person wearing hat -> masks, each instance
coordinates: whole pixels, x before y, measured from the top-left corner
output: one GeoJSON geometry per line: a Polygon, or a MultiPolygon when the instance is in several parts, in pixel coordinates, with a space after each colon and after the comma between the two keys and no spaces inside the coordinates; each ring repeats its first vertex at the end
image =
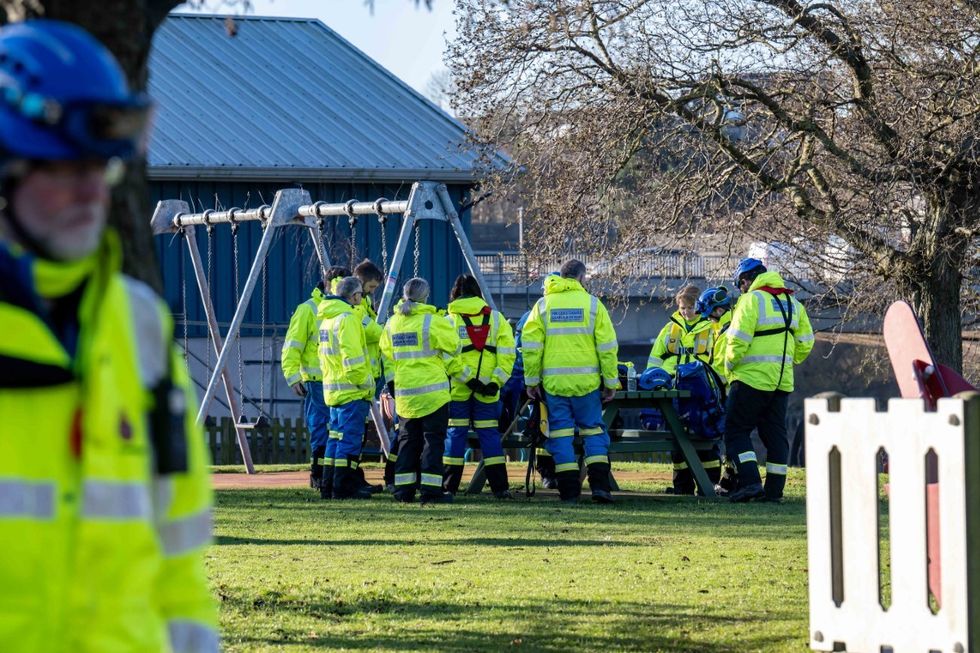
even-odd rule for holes
{"type": "Polygon", "coordinates": [[[725,374],[729,381],[726,409],[725,443],[728,456],[734,461],[738,471],[739,487],[728,496],[732,502],[745,502],[758,499],[781,502],[786,479],[789,449],[785,424],[788,398],[794,387],[794,366],[802,363],[813,349],[814,335],[807,313],[777,272],[769,271],[759,259],[746,258],[739,263],[733,275],[734,284],[743,293],[736,305],[728,331],[724,360],[725,374]],[[760,476],[757,458],[750,436],[753,429],[758,429],[759,436],[767,450],[766,475],[764,487],[760,476]]]}
{"type": "Polygon", "coordinates": [[[122,274],[120,239],[106,226],[111,183],[119,178],[122,164],[141,148],[150,105],[147,98],[130,90],[118,62],[98,41],[77,26],[50,20],[33,20],[0,28],[0,322],[6,329],[0,344],[0,412],[4,420],[0,442],[0,648],[4,651],[217,651],[216,608],[208,584],[203,555],[210,541],[212,497],[205,440],[189,406],[196,405],[183,359],[173,345],[173,326],[167,306],[148,286],[122,274]]]}

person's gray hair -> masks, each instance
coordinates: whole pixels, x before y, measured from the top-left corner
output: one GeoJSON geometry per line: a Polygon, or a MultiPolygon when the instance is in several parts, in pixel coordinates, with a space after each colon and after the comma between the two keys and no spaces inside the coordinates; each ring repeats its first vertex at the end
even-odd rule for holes
{"type": "Polygon", "coordinates": [[[414,277],[406,282],[403,287],[403,301],[399,306],[399,312],[404,315],[409,315],[415,304],[425,303],[429,297],[430,289],[428,282],[424,278],[414,277]]]}
{"type": "Polygon", "coordinates": [[[358,278],[351,276],[346,276],[337,283],[336,290],[336,294],[348,300],[349,300],[358,292],[362,292],[362,283],[358,278]]]}

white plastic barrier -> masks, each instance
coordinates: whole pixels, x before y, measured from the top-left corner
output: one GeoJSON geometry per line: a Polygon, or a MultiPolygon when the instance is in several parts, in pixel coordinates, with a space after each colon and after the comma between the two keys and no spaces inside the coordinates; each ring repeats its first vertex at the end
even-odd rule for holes
{"type": "Polygon", "coordinates": [[[980,652],[980,425],[980,398],[941,399],[935,412],[925,412],[922,400],[892,399],[886,412],[876,412],[874,399],[812,398],[805,401],[810,621],[810,645],[813,650],[870,653],[953,653],[980,652]],[[938,549],[941,561],[941,582],[931,610],[928,588],[926,458],[934,452],[938,471],[938,549]],[[891,558],[880,562],[890,574],[890,604],[883,608],[880,602],[878,453],[887,451],[889,511],[885,521],[891,558]]]}

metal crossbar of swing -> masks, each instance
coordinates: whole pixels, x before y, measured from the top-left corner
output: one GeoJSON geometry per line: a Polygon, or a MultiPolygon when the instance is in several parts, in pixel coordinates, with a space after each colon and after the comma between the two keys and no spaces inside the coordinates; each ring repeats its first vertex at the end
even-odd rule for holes
{"type": "MultiPolygon", "coordinates": [[[[322,218],[376,214],[383,226],[384,215],[402,213],[403,220],[391,267],[387,272],[382,298],[377,312],[379,323],[384,323],[393,300],[400,270],[414,227],[420,219],[446,222],[453,230],[469,269],[480,285],[491,307],[495,308],[493,300],[445,184],[421,181],[414,183],[407,201],[391,201],[381,198],[372,202],[351,201],[340,203],[312,202],[308,192],[301,189],[286,189],[278,191],[272,204],[248,210],[234,208],[223,211],[190,212],[188,203],[180,200],[165,200],[158,203],[150,224],[155,234],[182,234],[189,250],[203,305],[208,319],[209,331],[218,359],[202,398],[197,417],[202,423],[220,380],[236,423],[241,421],[241,412],[234,398],[233,384],[227,367],[231,349],[228,345],[237,338],[253,291],[264,266],[276,229],[283,226],[301,226],[309,228],[322,273],[331,265],[322,240],[322,218]],[[234,224],[243,221],[261,221],[263,235],[223,344],[211,300],[209,284],[203,269],[193,230],[197,226],[213,227],[218,224],[234,224]]],[[[251,473],[253,468],[243,427],[238,427],[238,439],[247,470],[251,473]]],[[[386,451],[389,446],[381,412],[375,403],[371,411],[386,451]]]]}

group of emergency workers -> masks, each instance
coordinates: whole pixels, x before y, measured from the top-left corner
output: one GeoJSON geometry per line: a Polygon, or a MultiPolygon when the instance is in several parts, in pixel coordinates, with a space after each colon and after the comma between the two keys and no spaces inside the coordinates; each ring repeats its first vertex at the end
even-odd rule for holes
{"type": "MultiPolygon", "coordinates": [[[[572,443],[579,436],[593,501],[611,502],[608,434],[601,409],[620,386],[617,337],[605,306],[584,288],[585,265],[573,259],[543,281],[544,296],[519,320],[517,338],[505,317],[489,307],[474,276],[457,277],[446,312],[429,303],[429,284],[422,278],[409,279],[388,323],[379,327],[371,298],[384,273],[367,259],[350,276],[345,268],[334,268],[293,315],[282,351],[282,369],[293,390],[305,399],[305,411],[311,434],[311,483],[325,499],[368,498],[385,487],[368,485],[358,465],[371,405],[383,392],[394,399],[393,419],[397,433],[387,457],[385,483],[399,501],[446,502],[459,490],[471,429],[477,437],[491,490],[497,498],[511,498],[499,425],[513,420],[525,397],[535,404],[546,438],[537,453],[544,485],[558,489],[562,501],[577,501],[581,490],[579,458],[572,443]]],[[[724,441],[697,454],[716,490],[730,493],[731,501],[782,500],[789,450],[784,424],[788,395],[793,386],[793,366],[802,362],[813,347],[813,333],[805,310],[780,277],[754,258],[739,263],[732,282],[742,291],[739,300],[724,286],[704,290],[688,284],[675,295],[677,310],[654,340],[646,368],[671,378],[681,364],[701,364],[723,391],[727,418],[724,441]],[[755,429],[767,450],[766,485],[762,485],[750,433],[755,429]],[[726,489],[720,487],[724,443],[732,474],[726,489]]],[[[672,494],[694,494],[695,478],[681,453],[675,450],[672,494]]]]}
{"type": "MultiPolygon", "coordinates": [[[[729,492],[730,501],[743,502],[757,499],[773,502],[782,501],[789,455],[789,446],[785,425],[788,397],[793,388],[793,367],[806,359],[814,345],[814,335],[805,309],[777,272],[768,270],[759,259],[747,258],[740,261],[733,275],[733,283],[741,293],[736,304],[731,292],[723,286],[700,291],[695,285],[684,286],[675,296],[677,309],[654,341],[647,363],[647,370],[662,370],[673,376],[680,364],[700,363],[722,388],[725,396],[725,419],[724,444],[728,459],[735,473],[729,488],[720,487],[722,464],[721,446],[697,452],[710,480],[720,492],[729,492]],[[763,487],[758,467],[758,458],[750,436],[755,429],[766,450],[766,479],[763,487]]],[[[675,450],[672,454],[674,469],[673,484],[669,491],[678,494],[694,494],[696,481],[681,453],[675,450]]]]}

